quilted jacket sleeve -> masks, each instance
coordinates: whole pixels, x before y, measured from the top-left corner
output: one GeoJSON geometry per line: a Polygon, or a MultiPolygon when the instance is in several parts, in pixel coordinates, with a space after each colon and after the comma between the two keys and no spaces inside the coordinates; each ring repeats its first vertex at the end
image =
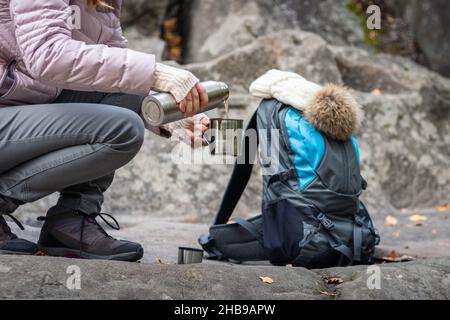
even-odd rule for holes
{"type": "Polygon", "coordinates": [[[68,0],[10,0],[11,14],[15,25],[17,41],[23,56],[23,60],[28,70],[34,78],[46,84],[65,89],[110,92],[120,92],[139,95],[148,95],[154,82],[155,59],[153,55],[137,52],[126,48],[126,42],[118,27],[114,42],[115,46],[99,45],[89,45],[83,42],[72,39],[70,26],[68,22],[71,12],[68,0]]]}

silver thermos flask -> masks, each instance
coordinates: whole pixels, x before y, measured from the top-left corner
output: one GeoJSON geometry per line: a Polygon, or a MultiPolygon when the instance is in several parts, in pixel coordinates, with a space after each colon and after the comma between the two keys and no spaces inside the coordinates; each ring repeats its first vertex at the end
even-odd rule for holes
{"type": "MultiPolygon", "coordinates": [[[[145,120],[152,126],[159,126],[180,120],[186,117],[181,112],[176,101],[172,95],[168,93],[158,93],[149,96],[144,99],[142,107],[142,113],[145,120]]],[[[226,101],[229,97],[229,88],[224,82],[209,81],[201,83],[205,89],[209,98],[209,102],[207,107],[203,111],[209,111],[215,109],[226,101]]]]}

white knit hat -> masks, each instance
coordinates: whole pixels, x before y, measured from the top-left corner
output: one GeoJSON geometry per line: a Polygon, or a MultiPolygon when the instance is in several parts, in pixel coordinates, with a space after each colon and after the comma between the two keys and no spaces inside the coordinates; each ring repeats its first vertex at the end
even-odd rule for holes
{"type": "Polygon", "coordinates": [[[335,140],[348,140],[355,132],[361,124],[363,117],[362,109],[348,89],[340,86],[330,84],[323,87],[309,81],[297,74],[289,72],[285,72],[277,70],[271,70],[264,75],[253,82],[250,87],[250,92],[253,96],[265,99],[275,99],[285,104],[293,107],[303,112],[305,119],[309,121],[316,129],[324,133],[335,140]]]}

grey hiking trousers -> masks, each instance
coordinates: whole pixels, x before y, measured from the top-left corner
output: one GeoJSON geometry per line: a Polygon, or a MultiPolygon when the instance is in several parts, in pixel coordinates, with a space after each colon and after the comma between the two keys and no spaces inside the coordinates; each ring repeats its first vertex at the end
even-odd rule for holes
{"type": "Polygon", "coordinates": [[[141,148],[144,138],[144,123],[139,115],[143,97],[121,94],[87,93],[66,90],[52,104],[8,107],[0,108],[0,213],[11,213],[20,205],[38,200],[55,192],[60,192],[59,204],[88,214],[100,212],[103,201],[103,193],[111,186],[114,176],[114,172],[132,160],[141,148]]]}

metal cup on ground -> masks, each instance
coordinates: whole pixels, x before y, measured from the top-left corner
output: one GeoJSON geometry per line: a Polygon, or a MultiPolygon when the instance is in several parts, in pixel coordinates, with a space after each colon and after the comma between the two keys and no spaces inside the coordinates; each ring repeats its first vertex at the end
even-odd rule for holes
{"type": "Polygon", "coordinates": [[[237,119],[224,119],[217,118],[213,119],[210,119],[210,127],[205,137],[209,143],[210,149],[212,155],[229,156],[236,157],[240,154],[241,145],[243,137],[243,129],[244,121],[237,119]]]}
{"type": "Polygon", "coordinates": [[[178,250],[178,263],[179,265],[186,264],[198,264],[203,262],[204,251],[200,249],[188,248],[184,247],[180,247],[178,250]]]}

